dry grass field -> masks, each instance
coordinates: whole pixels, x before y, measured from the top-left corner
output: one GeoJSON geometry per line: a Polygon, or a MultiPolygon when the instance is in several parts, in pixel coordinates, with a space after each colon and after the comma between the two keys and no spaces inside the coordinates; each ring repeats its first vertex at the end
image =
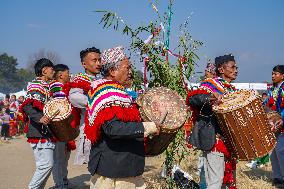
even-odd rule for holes
{"type": "MultiPolygon", "coordinates": [[[[10,140],[8,143],[0,142],[0,189],[22,189],[27,188],[28,183],[33,173],[34,168],[34,164],[32,151],[29,145],[26,141],[25,137],[21,136],[16,139],[10,140]]],[[[251,170],[245,166],[245,162],[239,162],[237,166],[237,185],[239,189],[270,189],[274,188],[271,183],[271,167],[269,163],[266,167],[254,170],[251,170]]],[[[166,189],[165,180],[160,176],[164,160],[164,156],[157,156],[155,157],[146,158],[146,164],[144,176],[146,180],[149,189],[166,189]]],[[[88,189],[90,176],[88,173],[86,165],[78,166],[73,165],[74,153],[72,153],[69,163],[69,177],[74,189],[88,189]]],[[[195,181],[198,182],[197,167],[197,153],[191,153],[182,164],[180,167],[192,175],[195,181]]],[[[49,177],[46,188],[52,189],[54,185],[52,177],[49,177]]]]}

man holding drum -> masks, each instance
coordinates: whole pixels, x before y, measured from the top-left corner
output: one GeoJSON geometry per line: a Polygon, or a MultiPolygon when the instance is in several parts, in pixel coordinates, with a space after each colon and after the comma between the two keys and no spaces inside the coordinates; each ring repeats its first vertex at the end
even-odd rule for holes
{"type": "MultiPolygon", "coordinates": [[[[55,145],[54,156],[54,167],[52,171],[52,173],[55,185],[55,189],[67,189],[69,184],[68,177],[67,179],[68,173],[68,161],[70,157],[71,151],[75,149],[76,148],[75,141],[71,141],[65,142],[57,141],[55,145]]],[[[50,93],[53,98],[65,98],[67,95],[64,90],[66,85],[69,83],[70,79],[69,68],[67,65],[63,64],[58,64],[54,66],[54,81],[50,83],[50,93]]],[[[76,115],[73,113],[72,115],[74,120],[76,115]]],[[[54,135],[56,136],[55,132],[54,135]]]]}
{"type": "Polygon", "coordinates": [[[223,141],[222,132],[216,118],[213,113],[212,108],[212,104],[220,102],[222,94],[235,91],[235,87],[230,83],[236,79],[238,72],[236,63],[233,55],[223,55],[215,58],[216,73],[217,77],[215,78],[209,78],[205,79],[199,88],[189,93],[187,100],[187,102],[193,112],[195,124],[189,139],[190,144],[203,151],[204,165],[206,184],[208,189],[219,189],[223,186],[230,188],[236,188],[235,175],[236,163],[234,159],[231,159],[230,153],[223,141]]]}
{"type": "MultiPolygon", "coordinates": [[[[273,68],[272,75],[273,87],[269,90],[268,95],[268,97],[266,101],[266,104],[271,110],[276,111],[281,115],[283,121],[284,115],[284,65],[278,65],[273,68]]],[[[284,179],[284,130],[281,122],[281,126],[279,123],[276,127],[282,127],[282,129],[280,133],[277,137],[277,143],[275,148],[272,152],[271,156],[270,156],[272,167],[273,184],[275,185],[284,184],[283,177],[284,179]]],[[[277,130],[280,128],[275,128],[273,129],[277,130]]]]}
{"type": "Polygon", "coordinates": [[[43,108],[49,97],[49,85],[47,82],[53,79],[54,72],[53,67],[53,63],[49,59],[42,58],[36,62],[35,67],[35,75],[38,77],[30,83],[27,87],[27,96],[25,100],[20,107],[19,110],[24,116],[25,120],[29,122],[27,134],[28,141],[33,149],[36,166],[35,172],[29,184],[28,189],[43,189],[51,173],[54,161],[53,160],[53,155],[55,147],[55,140],[47,125],[48,125],[50,121],[48,117],[43,115],[43,108]]]}
{"type": "Polygon", "coordinates": [[[131,77],[131,66],[129,60],[125,54],[122,47],[117,47],[107,50],[102,53],[102,68],[101,73],[104,78],[94,81],[88,94],[88,99],[85,132],[87,137],[92,143],[88,168],[92,176],[90,189],[102,189],[111,188],[116,189],[120,188],[135,189],[142,189],[146,188],[142,175],[144,171],[145,162],[144,141],[144,137],[153,134],[158,133],[159,128],[152,122],[141,122],[140,114],[136,104],[132,100],[131,96],[126,93],[124,86],[128,84],[131,77]]]}

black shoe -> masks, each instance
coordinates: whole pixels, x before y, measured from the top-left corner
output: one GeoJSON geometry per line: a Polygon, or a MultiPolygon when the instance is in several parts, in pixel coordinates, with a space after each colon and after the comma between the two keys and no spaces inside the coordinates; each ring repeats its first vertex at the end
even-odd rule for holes
{"type": "Polygon", "coordinates": [[[284,183],[283,179],[278,178],[274,178],[272,182],[272,185],[280,185],[284,184],[284,183]]]}

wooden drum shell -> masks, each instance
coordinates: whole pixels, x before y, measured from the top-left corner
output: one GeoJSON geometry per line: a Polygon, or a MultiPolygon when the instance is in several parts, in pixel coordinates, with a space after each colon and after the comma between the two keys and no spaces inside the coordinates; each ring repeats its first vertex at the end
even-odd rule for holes
{"type": "Polygon", "coordinates": [[[232,156],[240,160],[245,160],[243,161],[252,160],[261,157],[267,154],[273,150],[276,144],[276,139],[274,134],[271,130],[271,127],[263,107],[259,98],[257,98],[248,104],[243,107],[227,112],[222,112],[214,111],[217,117],[220,124],[221,129],[225,138],[225,143],[232,153],[232,156]]]}

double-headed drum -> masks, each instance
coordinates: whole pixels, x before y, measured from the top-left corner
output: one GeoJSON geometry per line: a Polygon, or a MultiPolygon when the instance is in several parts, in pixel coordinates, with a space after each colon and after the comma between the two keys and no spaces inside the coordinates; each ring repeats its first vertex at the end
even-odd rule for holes
{"type": "Polygon", "coordinates": [[[157,87],[151,89],[147,91],[143,94],[139,96],[137,102],[140,107],[140,111],[143,121],[151,121],[162,125],[160,135],[155,136],[147,138],[146,155],[152,156],[161,154],[168,146],[175,137],[175,136],[178,131],[183,125],[187,118],[187,108],[185,102],[180,95],[174,91],[164,87],[157,87]]]}
{"type": "Polygon", "coordinates": [[[51,131],[59,141],[67,141],[74,140],[79,134],[79,128],[72,128],[71,126],[71,122],[73,118],[72,113],[71,115],[72,109],[72,107],[67,98],[54,98],[49,101],[45,104],[44,109],[43,111],[45,116],[49,117],[51,120],[49,127],[51,131]]]}
{"type": "Polygon", "coordinates": [[[214,105],[213,108],[214,112],[217,116],[220,126],[225,138],[225,142],[227,146],[232,152],[232,156],[240,160],[251,160],[256,158],[261,157],[269,153],[274,147],[276,143],[275,134],[271,131],[271,127],[269,123],[268,118],[263,108],[261,99],[255,90],[239,90],[232,93],[225,94],[222,98],[222,103],[218,105],[214,105]]]}

